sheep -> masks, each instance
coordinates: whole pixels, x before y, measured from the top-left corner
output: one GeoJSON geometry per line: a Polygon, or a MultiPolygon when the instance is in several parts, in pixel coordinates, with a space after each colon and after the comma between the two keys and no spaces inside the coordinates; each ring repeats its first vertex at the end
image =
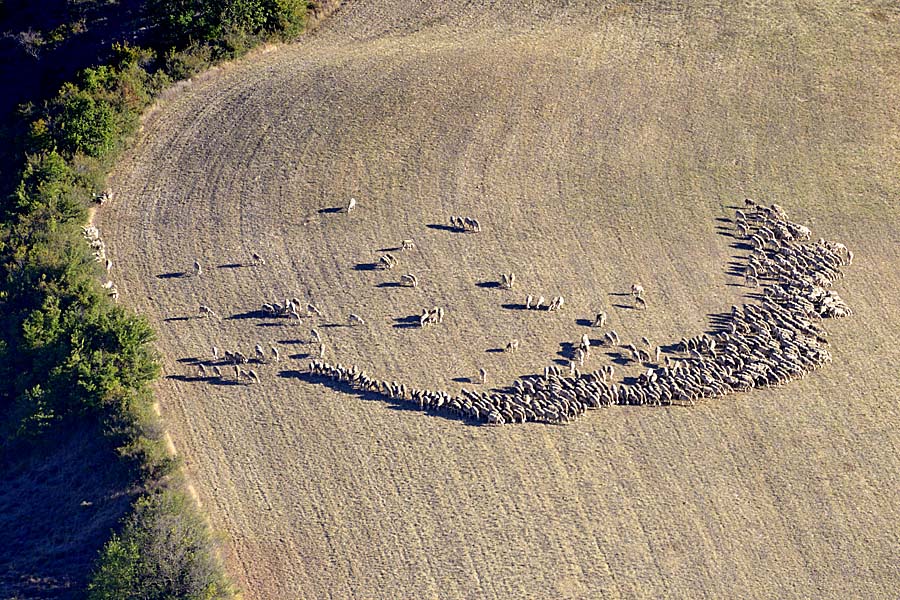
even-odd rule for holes
{"type": "Polygon", "coordinates": [[[348,323],[351,327],[356,324],[365,325],[365,320],[357,314],[351,313],[348,318],[348,323]]]}
{"type": "Polygon", "coordinates": [[[443,322],[444,313],[444,309],[441,307],[437,307],[433,310],[436,315],[438,324],[443,322]]]}
{"type": "Polygon", "coordinates": [[[115,286],[114,282],[111,280],[107,280],[101,287],[108,290],[114,288],[115,286]]]}
{"type": "Polygon", "coordinates": [[[579,365],[583,366],[585,358],[586,358],[587,354],[583,348],[579,347],[576,351],[576,357],[579,363],[579,365]]]}
{"type": "Polygon", "coordinates": [[[119,296],[119,292],[118,289],[114,286],[108,293],[109,297],[111,297],[117,304],[119,296]]]}
{"type": "Polygon", "coordinates": [[[256,356],[259,362],[264,362],[265,360],[265,353],[261,344],[256,344],[255,348],[256,356]]]}
{"type": "Polygon", "coordinates": [[[255,383],[260,383],[260,379],[258,374],[257,373],[254,369],[249,369],[247,372],[248,378],[252,379],[255,383]]]}
{"type": "Polygon", "coordinates": [[[201,276],[202,274],[202,267],[199,261],[195,260],[193,264],[194,272],[196,276],[201,276]]]}
{"type": "Polygon", "coordinates": [[[545,301],[545,300],[544,296],[539,296],[538,300],[537,301],[533,307],[535,310],[539,310],[543,305],[545,301]]]}
{"type": "Polygon", "coordinates": [[[641,297],[644,293],[644,289],[641,284],[637,283],[633,283],[631,287],[631,295],[635,297],[641,297]]]}
{"type": "Polygon", "coordinates": [[[279,362],[280,358],[280,354],[278,348],[273,344],[270,346],[273,357],[274,362],[279,362]]]}
{"type": "Polygon", "coordinates": [[[218,366],[213,365],[212,369],[216,377],[220,379],[222,378],[222,372],[219,366],[218,366]]]}
{"type": "Polygon", "coordinates": [[[513,352],[518,350],[520,344],[518,339],[513,339],[509,342],[508,342],[505,348],[505,352],[513,352]]]}
{"type": "Polygon", "coordinates": [[[534,299],[533,296],[529,294],[526,298],[526,309],[530,310],[532,308],[532,304],[534,299]]]}
{"type": "Polygon", "coordinates": [[[487,373],[485,369],[480,367],[479,371],[480,381],[482,385],[486,384],[487,377],[487,373]]]}
{"type": "Polygon", "coordinates": [[[307,303],[306,307],[306,311],[308,314],[310,313],[314,314],[319,317],[323,317],[323,313],[313,304],[311,303],[307,303]]]}
{"type": "Polygon", "coordinates": [[[416,246],[413,240],[409,239],[404,239],[401,243],[401,249],[404,250],[411,250],[416,248],[416,246]]]}
{"type": "Polygon", "coordinates": [[[584,348],[588,352],[591,345],[589,337],[587,334],[583,334],[581,338],[580,345],[580,347],[584,348]]]}
{"type": "Polygon", "coordinates": [[[207,373],[205,367],[202,363],[201,363],[197,365],[198,367],[198,377],[206,377],[207,373]]]}
{"type": "Polygon", "coordinates": [[[349,213],[356,207],[357,203],[356,199],[352,197],[349,200],[346,210],[347,213],[349,213]]]}
{"type": "Polygon", "coordinates": [[[319,333],[316,329],[311,329],[311,334],[313,341],[314,339],[316,343],[322,343],[322,341],[321,337],[319,333]]]}
{"type": "Polygon", "coordinates": [[[218,315],[208,306],[204,304],[199,304],[199,313],[203,316],[207,318],[212,317],[218,317],[218,315]]]}
{"type": "Polygon", "coordinates": [[[644,345],[648,347],[652,347],[652,345],[649,339],[645,336],[641,336],[641,340],[644,345]]]}
{"type": "Polygon", "coordinates": [[[214,360],[218,360],[219,356],[219,350],[216,346],[212,346],[212,350],[213,358],[214,360]]]}
{"type": "Polygon", "coordinates": [[[416,276],[412,273],[408,273],[401,276],[401,284],[405,286],[410,287],[416,288],[418,285],[418,280],[416,276]]]}
{"type": "Polygon", "coordinates": [[[603,327],[607,320],[607,314],[603,311],[597,312],[597,314],[595,319],[593,323],[593,327],[603,327]]]}
{"type": "Polygon", "coordinates": [[[646,309],[647,304],[645,299],[640,296],[635,296],[634,299],[635,303],[635,307],[638,309],[646,309]]]}
{"type": "Polygon", "coordinates": [[[381,256],[378,263],[379,268],[386,269],[392,269],[396,266],[397,262],[395,258],[389,253],[381,256]]]}
{"type": "Polygon", "coordinates": [[[319,348],[319,356],[320,358],[324,358],[326,353],[326,347],[324,343],[320,343],[319,348]]]}
{"type": "Polygon", "coordinates": [[[112,262],[109,258],[105,258],[105,268],[108,274],[111,270],[112,266],[112,262]]]}
{"type": "Polygon", "coordinates": [[[266,263],[262,256],[260,255],[256,252],[251,252],[251,257],[253,266],[254,265],[265,265],[266,263]]]}

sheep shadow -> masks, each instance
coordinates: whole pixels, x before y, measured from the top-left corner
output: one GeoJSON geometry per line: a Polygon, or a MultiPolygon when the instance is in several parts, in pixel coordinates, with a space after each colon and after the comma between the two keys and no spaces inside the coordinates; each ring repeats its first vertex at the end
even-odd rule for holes
{"type": "Polygon", "coordinates": [[[443,224],[436,223],[432,223],[425,226],[430,229],[449,232],[454,233],[465,233],[465,230],[455,227],[443,224]]]}
{"type": "Polygon", "coordinates": [[[588,327],[592,327],[594,322],[595,321],[593,321],[589,319],[580,318],[575,320],[576,325],[581,326],[588,327]]]}
{"type": "Polygon", "coordinates": [[[309,353],[298,353],[290,355],[289,354],[288,358],[296,360],[300,360],[308,358],[311,356],[309,353]]]}
{"type": "Polygon", "coordinates": [[[383,282],[375,285],[376,288],[397,288],[404,287],[401,283],[397,282],[383,282]]]}
{"type": "Polygon", "coordinates": [[[398,252],[404,249],[403,248],[402,246],[397,246],[395,247],[381,248],[376,251],[378,252],[398,252]]]}
{"type": "Polygon", "coordinates": [[[475,382],[469,377],[456,377],[452,379],[452,381],[458,383],[468,383],[470,384],[475,382]]]}
{"type": "Polygon", "coordinates": [[[485,281],[476,283],[476,286],[483,289],[496,289],[501,287],[500,283],[493,281],[485,281]]]}
{"type": "Polygon", "coordinates": [[[217,265],[216,269],[234,269],[246,267],[247,265],[240,263],[227,263],[225,264],[217,265]]]}
{"type": "Polygon", "coordinates": [[[168,273],[164,273],[156,275],[156,278],[161,279],[168,279],[181,278],[187,276],[187,272],[170,272],[168,273]]]}
{"type": "Polygon", "coordinates": [[[277,340],[277,343],[282,344],[289,345],[293,345],[306,344],[308,340],[304,340],[297,338],[299,339],[291,339],[277,340]]]}
{"type": "Polygon", "coordinates": [[[180,358],[176,360],[176,362],[186,364],[191,364],[195,365],[204,361],[198,357],[186,357],[184,358],[180,358]]]}
{"type": "Polygon", "coordinates": [[[630,358],[617,351],[613,351],[605,353],[610,359],[614,364],[621,366],[627,365],[631,362],[630,358]]]}
{"type": "Polygon", "coordinates": [[[486,350],[486,353],[502,353],[506,350],[503,348],[491,348],[486,350]]]}
{"type": "Polygon", "coordinates": [[[260,327],[268,328],[275,327],[280,327],[285,323],[283,322],[265,322],[263,323],[256,323],[255,326],[260,327]]]}
{"type": "Polygon", "coordinates": [[[615,297],[628,297],[632,295],[631,293],[627,292],[612,292],[608,293],[608,296],[615,297]]]}
{"type": "Polygon", "coordinates": [[[636,308],[632,305],[628,305],[619,303],[611,305],[615,308],[624,309],[634,309],[636,308]]]}
{"type": "Polygon", "coordinates": [[[256,309],[258,310],[253,310],[242,313],[236,313],[229,316],[224,319],[228,320],[258,319],[265,318],[269,316],[267,313],[260,309],[256,309]]]}
{"type": "Polygon", "coordinates": [[[393,410],[409,412],[423,413],[430,416],[442,418],[451,421],[456,421],[471,426],[477,427],[485,425],[480,421],[476,421],[462,415],[458,415],[438,409],[426,408],[420,408],[416,402],[394,398],[378,392],[360,390],[345,382],[303,371],[293,370],[279,371],[278,376],[289,379],[297,379],[315,385],[321,385],[330,389],[366,400],[384,402],[393,410]]]}
{"type": "Polygon", "coordinates": [[[177,317],[168,317],[162,320],[165,322],[170,322],[187,321],[197,317],[185,316],[181,316],[177,317]]]}
{"type": "Polygon", "coordinates": [[[508,310],[527,310],[526,304],[522,303],[508,303],[500,305],[502,308],[508,310]]]}
{"type": "Polygon", "coordinates": [[[403,317],[397,317],[393,319],[394,323],[393,327],[398,329],[419,328],[420,326],[420,315],[410,315],[403,317]]]}
{"type": "Polygon", "coordinates": [[[345,207],[339,207],[330,207],[319,209],[318,212],[320,214],[332,214],[339,213],[345,210],[345,207]]]}
{"type": "Polygon", "coordinates": [[[574,356],[575,349],[575,345],[570,342],[560,342],[560,349],[557,353],[557,357],[558,356],[569,359],[574,356]]]}
{"type": "Polygon", "coordinates": [[[373,263],[358,263],[353,267],[355,271],[373,271],[378,269],[378,263],[371,262],[373,263]]]}

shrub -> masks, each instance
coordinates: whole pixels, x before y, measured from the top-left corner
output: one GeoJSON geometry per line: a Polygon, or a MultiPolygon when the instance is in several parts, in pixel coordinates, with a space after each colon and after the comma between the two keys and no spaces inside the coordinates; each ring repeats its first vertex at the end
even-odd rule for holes
{"type": "Polygon", "coordinates": [[[59,113],[56,119],[58,142],[70,155],[80,152],[93,157],[102,157],[112,149],[117,137],[115,113],[109,102],[103,99],[97,99],[91,93],[72,84],[65,84],[57,100],[59,113]]]}
{"type": "Polygon", "coordinates": [[[185,494],[169,489],[156,493],[145,496],[136,502],[133,513],[127,518],[120,534],[113,536],[103,549],[88,589],[88,600],[167,600],[175,598],[186,600],[211,600],[231,598],[232,588],[219,572],[215,551],[215,545],[204,523],[185,494]]]}

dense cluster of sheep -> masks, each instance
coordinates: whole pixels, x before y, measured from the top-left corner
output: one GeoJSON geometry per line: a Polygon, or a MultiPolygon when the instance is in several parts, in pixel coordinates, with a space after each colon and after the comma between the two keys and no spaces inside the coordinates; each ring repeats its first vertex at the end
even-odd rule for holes
{"type": "MultiPolygon", "coordinates": [[[[308,365],[312,374],[345,383],[355,389],[413,403],[421,409],[441,411],[494,425],[531,421],[557,423],[573,420],[589,409],[612,405],[693,405],[696,400],[764,386],[785,384],[830,361],[826,336],[817,319],[851,315],[850,309],[830,287],[842,275],[841,268],[852,263],[853,255],[843,244],[821,240],[810,244],[810,229],[790,221],[781,206],[765,207],[747,199],[746,210],[736,212],[736,229],[753,247],[744,269],[748,284],[758,286],[765,281],[760,300],[733,308],[719,331],[683,339],[660,364],[663,349],[655,345],[653,357],[647,349],[621,343],[616,331],[608,331],[596,345],[618,346],[629,351],[631,359],[649,368],[635,379],[612,384],[613,369],[610,365],[585,374],[578,371],[593,344],[586,334],[582,337],[566,376],[556,364],[546,368],[543,375],[520,378],[504,391],[463,391],[459,394],[413,388],[393,381],[375,380],[359,369],[315,360],[308,365]]],[[[527,297],[526,309],[543,309],[544,298],[527,297]]],[[[644,289],[638,284],[632,285],[632,295],[642,308],[644,289]]],[[[546,309],[553,310],[562,307],[563,297],[556,297],[546,309]]],[[[592,325],[603,328],[607,316],[600,312],[592,325]]],[[[518,341],[507,346],[507,350],[518,348],[518,341]]],[[[641,338],[645,346],[652,347],[648,338],[641,338]]],[[[486,371],[481,370],[482,383],[486,383],[486,371]]],[[[431,311],[425,311],[423,319],[430,319],[431,311]]]]}
{"type": "Polygon", "coordinates": [[[449,219],[450,225],[454,230],[462,232],[480,232],[481,230],[480,224],[478,220],[474,218],[459,216],[455,216],[451,215],[449,219]]]}
{"type": "Polygon", "coordinates": [[[556,311],[561,309],[565,303],[563,296],[555,296],[549,304],[545,304],[546,301],[544,296],[538,296],[536,300],[533,295],[528,294],[526,298],[525,307],[528,310],[537,310],[556,311]]]}

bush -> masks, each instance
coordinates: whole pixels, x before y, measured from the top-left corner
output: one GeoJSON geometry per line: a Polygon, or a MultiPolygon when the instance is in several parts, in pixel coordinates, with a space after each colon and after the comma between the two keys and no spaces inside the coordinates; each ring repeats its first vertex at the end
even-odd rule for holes
{"type": "Polygon", "coordinates": [[[133,513],[126,519],[121,534],[113,536],[103,549],[88,589],[88,600],[194,600],[212,600],[230,598],[233,594],[231,587],[219,571],[215,551],[215,545],[204,523],[185,494],[167,489],[139,499],[135,504],[133,513]]]}
{"type": "Polygon", "coordinates": [[[93,157],[101,157],[112,150],[117,136],[115,112],[109,102],[103,99],[96,99],[90,92],[83,90],[72,84],[65,84],[57,100],[59,111],[57,118],[57,133],[60,144],[70,155],[80,152],[93,157]]]}

